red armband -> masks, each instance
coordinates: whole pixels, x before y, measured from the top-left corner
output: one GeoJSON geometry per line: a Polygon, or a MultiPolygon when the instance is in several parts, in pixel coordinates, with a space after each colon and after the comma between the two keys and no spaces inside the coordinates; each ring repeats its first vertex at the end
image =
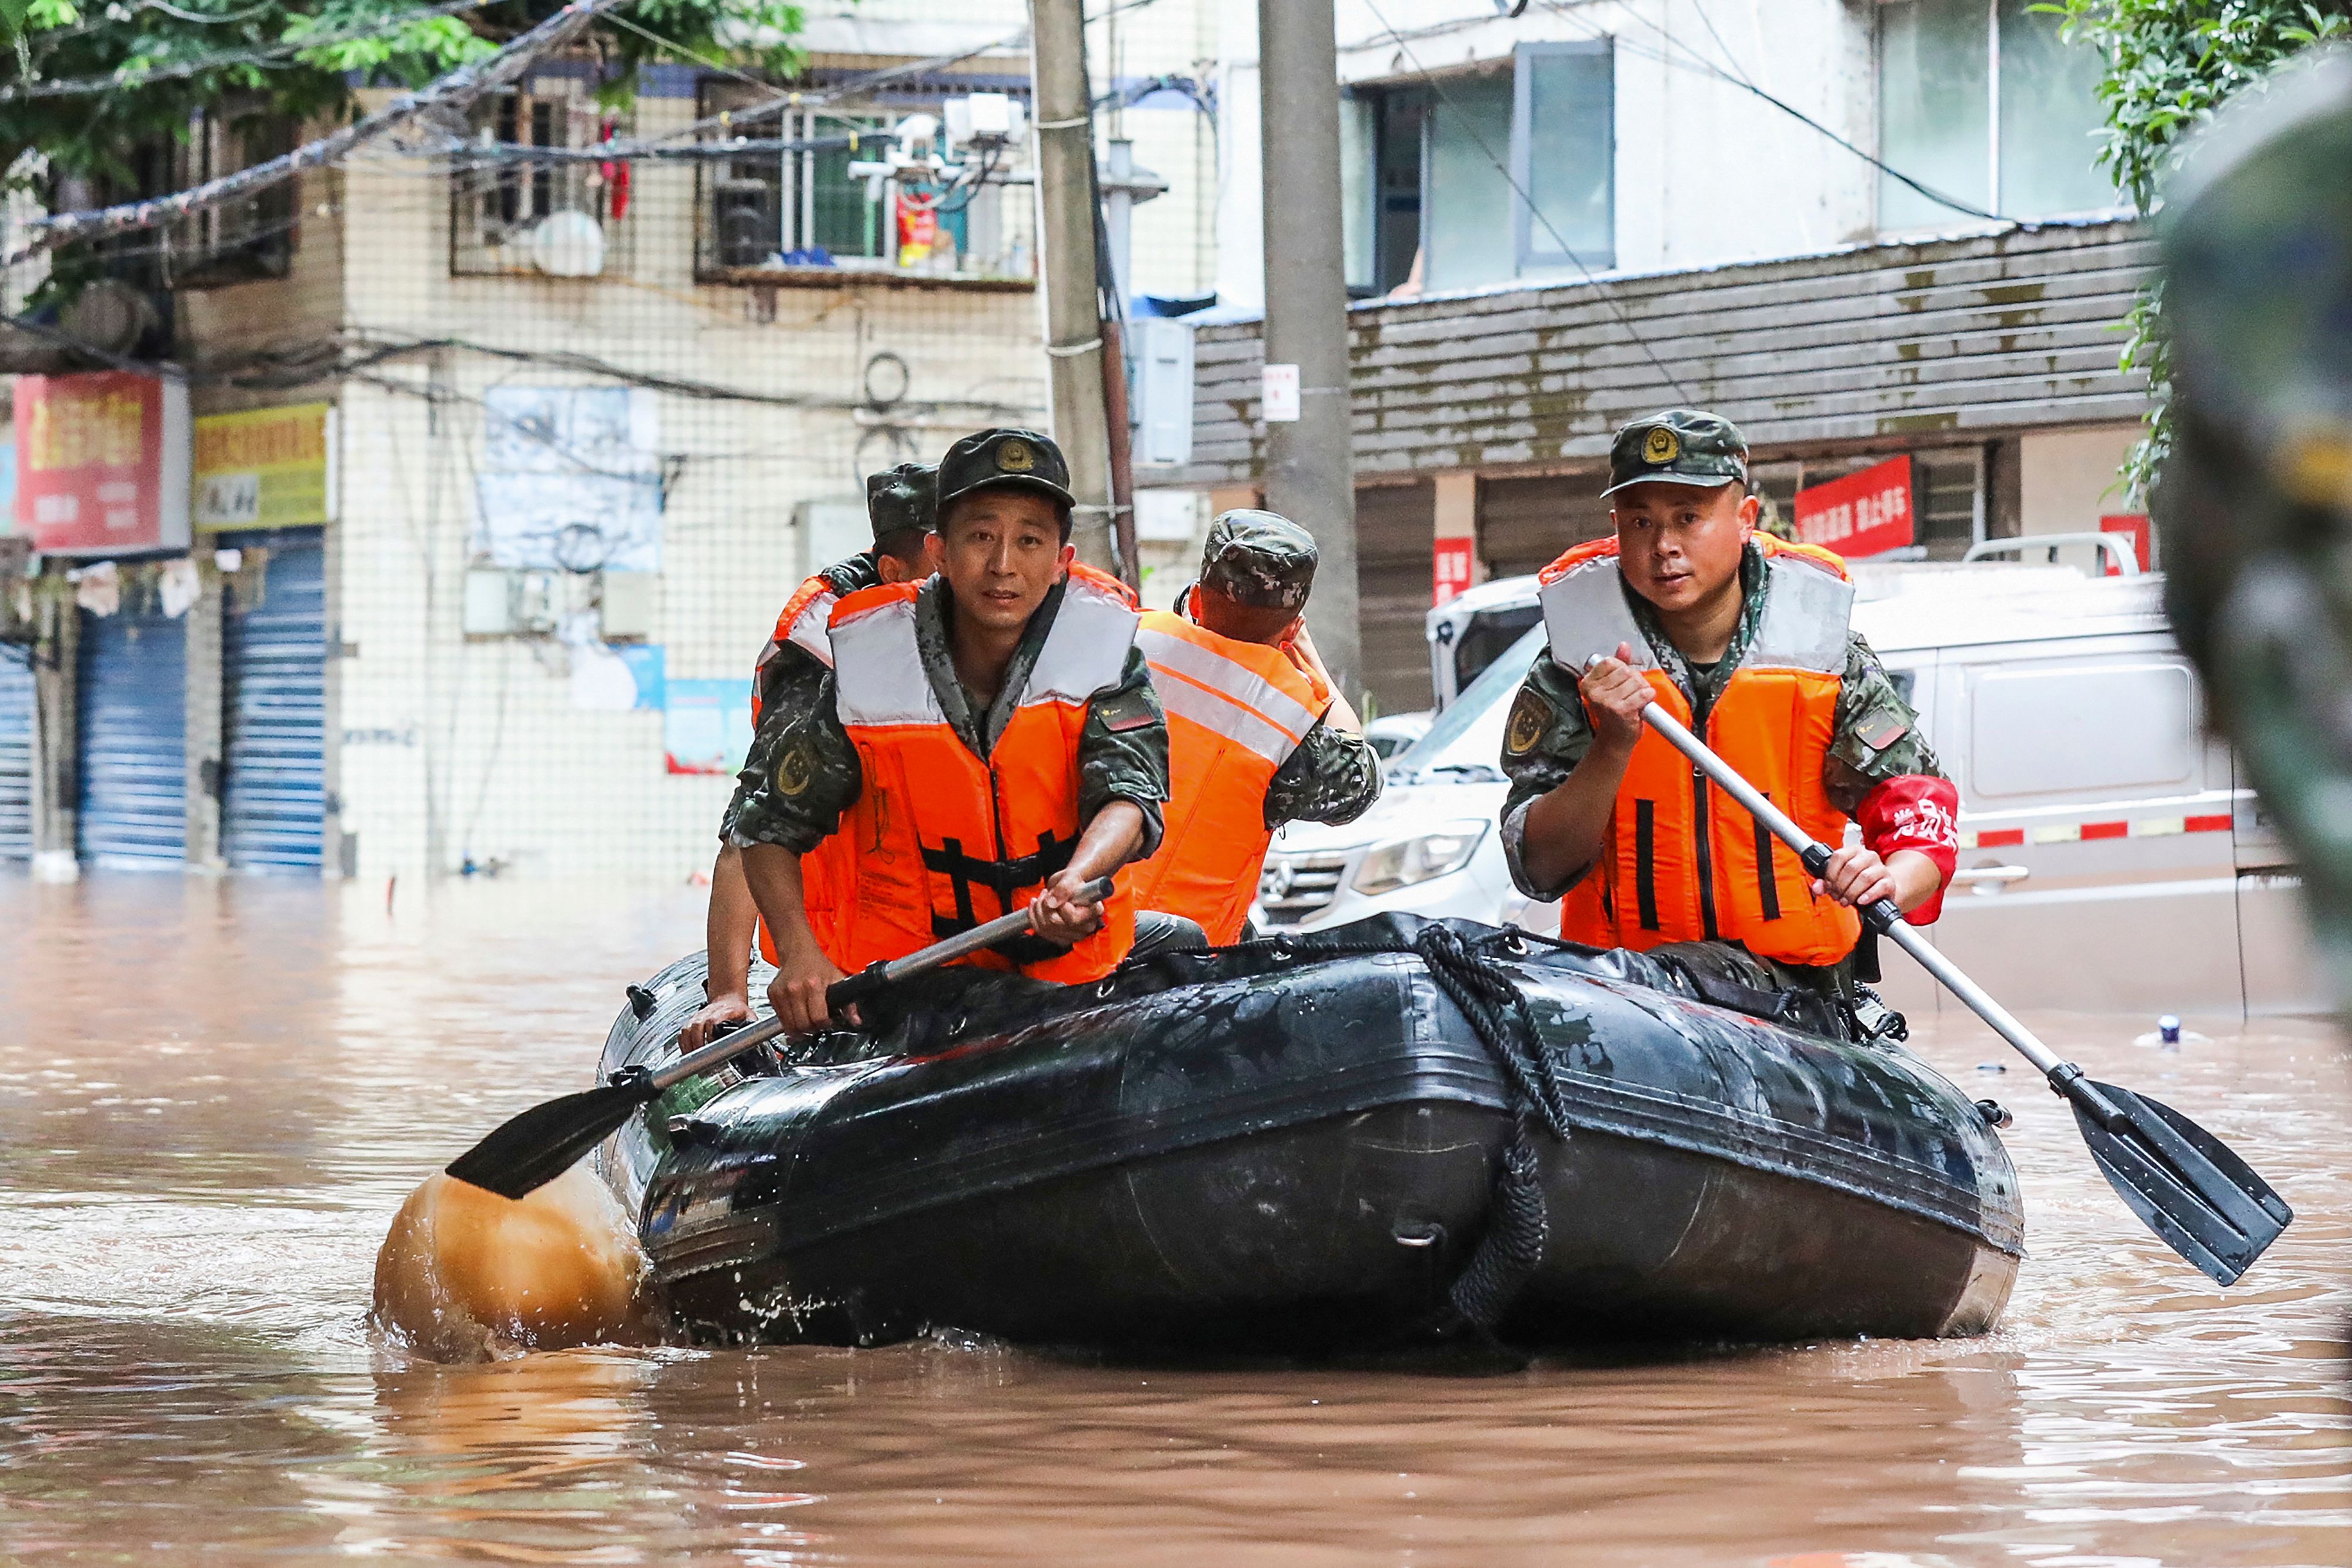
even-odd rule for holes
{"type": "Polygon", "coordinates": [[[1958,802],[1956,786],[1934,776],[1906,775],[1878,785],[1862,800],[1856,816],[1864,846],[1884,859],[1903,849],[1924,854],[1935,863],[1942,879],[1936,893],[1906,917],[1909,924],[1927,926],[1940,915],[1944,892],[1956,871],[1958,844],[1957,819],[1958,802]]]}

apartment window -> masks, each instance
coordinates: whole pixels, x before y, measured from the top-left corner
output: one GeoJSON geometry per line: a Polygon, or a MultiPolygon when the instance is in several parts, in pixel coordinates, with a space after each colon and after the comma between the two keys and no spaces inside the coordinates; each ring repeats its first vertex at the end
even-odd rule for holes
{"type": "Polygon", "coordinates": [[[1612,56],[1606,41],[1521,46],[1516,59],[1511,167],[1517,185],[1530,200],[1515,202],[1516,253],[1520,271],[1576,266],[1604,267],[1613,264],[1613,75],[1612,56]]]}
{"type": "MultiPolygon", "coordinates": [[[[214,205],[171,225],[163,235],[164,276],[171,287],[199,287],[286,276],[296,243],[296,183],[286,181],[255,194],[214,205]]],[[[185,138],[174,143],[170,160],[169,190],[183,190],[247,169],[290,152],[296,143],[296,125],[289,117],[270,114],[257,107],[198,110],[188,120],[185,138]]]]}
{"type": "MultiPolygon", "coordinates": [[[[992,182],[950,191],[851,172],[851,165],[885,162],[897,126],[911,112],[944,117],[945,99],[921,104],[795,110],[714,129],[711,136],[791,143],[791,151],[764,150],[700,166],[696,271],[706,281],[800,275],[835,277],[845,271],[967,281],[1027,281],[1034,277],[1034,237],[1030,187],[992,182]]],[[[706,120],[773,99],[779,90],[739,82],[705,82],[698,118],[706,120]]]]}
{"type": "Polygon", "coordinates": [[[1392,291],[1418,272],[1423,290],[1458,289],[1538,277],[1576,276],[1613,267],[1613,53],[1608,41],[1520,45],[1506,69],[1475,70],[1445,78],[1441,86],[1360,89],[1371,168],[1367,198],[1347,204],[1351,280],[1364,293],[1392,291]]]}
{"type": "MultiPolygon", "coordinates": [[[[2040,219],[2111,210],[2118,202],[2110,179],[2095,163],[2100,111],[2095,94],[2104,62],[2095,49],[2061,37],[2061,18],[2039,10],[2034,0],[1887,0],[1880,5],[1878,40],[1882,159],[1910,178],[1967,205],[2016,218],[2040,219]]],[[[1882,173],[1879,225],[1887,230],[1951,227],[1969,217],[1882,173]]]]}
{"type": "Polygon", "coordinates": [[[592,156],[539,162],[513,157],[513,149],[548,149],[586,153],[601,141],[632,135],[628,119],[598,108],[585,81],[541,78],[526,87],[489,94],[471,110],[470,123],[478,155],[470,161],[459,153],[452,182],[451,272],[457,275],[541,274],[586,277],[611,271],[625,260],[632,172],[626,164],[609,164],[592,156]]]}

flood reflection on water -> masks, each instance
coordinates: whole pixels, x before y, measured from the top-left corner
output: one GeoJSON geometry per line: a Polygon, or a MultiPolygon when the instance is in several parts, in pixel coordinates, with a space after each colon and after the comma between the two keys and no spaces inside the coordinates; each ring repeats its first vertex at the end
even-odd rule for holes
{"type": "Polygon", "coordinates": [[[2302,1216],[2250,1280],[2223,1297],[2140,1230],[2096,1180],[2058,1103],[2019,1073],[1978,1075],[2000,1049],[1980,1031],[1949,1024],[1921,1048],[1971,1091],[2010,1101],[2033,1250],[2004,1329],[1979,1342],[1868,1343],[1564,1364],[1484,1378],[1303,1369],[1201,1372],[1085,1367],[989,1346],[569,1353],[474,1368],[415,1364],[371,1343],[362,1324],[374,1247],[413,1183],[509,1112],[583,1082],[625,984],[699,941],[699,894],[510,884],[455,886],[384,914],[382,889],[106,878],[71,889],[0,886],[0,1560],[169,1558],[303,1563],[353,1553],[510,1563],[1029,1561],[1891,1564],[2340,1563],[2352,1559],[2352,1411],[2340,1350],[2352,1265],[2352,1113],[2339,1058],[2317,1030],[2277,1027],[2168,1054],[2129,1044],[2146,1019],[2037,1019],[2094,1069],[2175,1102],[2252,1155],[2302,1216]]]}

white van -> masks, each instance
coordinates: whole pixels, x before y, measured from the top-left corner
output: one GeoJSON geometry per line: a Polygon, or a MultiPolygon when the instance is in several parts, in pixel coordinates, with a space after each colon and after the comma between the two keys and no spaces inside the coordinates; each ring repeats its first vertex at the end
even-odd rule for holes
{"type": "MultiPolygon", "coordinates": [[[[1913,704],[1962,800],[1960,865],[1934,935],[1938,945],[2011,1007],[2168,1011],[2216,1017],[2326,1011],[2285,854],[2221,743],[2207,738],[2200,686],[2166,625],[2158,576],[2089,579],[2063,567],[1970,565],[1858,568],[1854,622],[1913,704]]],[[[1389,909],[1557,929],[1557,906],[1530,904],[1509,883],[1495,823],[1507,788],[1497,764],[1510,698],[1544,641],[1539,625],[1525,632],[1449,702],[1424,739],[1394,760],[1381,800],[1363,818],[1339,828],[1300,823],[1283,830],[1268,857],[1255,915],[1267,930],[1314,931],[1389,909]]],[[[1890,999],[1916,1013],[1939,1005],[1926,979],[1891,949],[1885,960],[1890,999]]],[[[1489,618],[1510,603],[1499,582],[1482,591],[1489,618]]],[[[1534,579],[1517,579],[1520,603],[1534,604],[1534,579]]]]}

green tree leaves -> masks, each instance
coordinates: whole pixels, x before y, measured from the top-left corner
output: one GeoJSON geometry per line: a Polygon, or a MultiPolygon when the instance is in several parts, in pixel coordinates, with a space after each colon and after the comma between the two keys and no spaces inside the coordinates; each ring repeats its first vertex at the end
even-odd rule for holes
{"type": "MultiPolygon", "coordinates": [[[[2252,87],[2284,60],[2324,39],[2352,38],[2352,0],[2059,0],[2035,8],[2064,16],[2068,36],[2092,42],[2106,55],[2109,68],[2098,91],[2106,120],[2099,159],[2143,215],[2155,209],[2163,178],[2174,167],[2187,137],[2232,95],[2252,87]]],[[[2163,331],[2161,280],[2147,288],[2124,324],[2126,340],[2120,364],[2147,373],[2153,395],[2147,434],[2127,460],[2123,477],[2134,502],[2142,505],[2169,448],[2169,364],[2163,331]]]]}
{"type": "MultiPolygon", "coordinates": [[[[284,114],[310,123],[349,113],[354,83],[415,88],[478,57],[558,10],[562,0],[0,0],[0,165],[24,177],[19,161],[27,152],[45,154],[51,180],[80,178],[121,194],[154,180],[141,153],[167,138],[183,138],[194,110],[228,105],[243,114],[284,114]]],[[[604,70],[600,97],[617,103],[633,97],[642,67],[656,60],[726,59],[772,69],[790,68],[802,8],[787,0],[640,0],[614,16],[635,26],[598,26],[591,46],[604,70]]]]}

